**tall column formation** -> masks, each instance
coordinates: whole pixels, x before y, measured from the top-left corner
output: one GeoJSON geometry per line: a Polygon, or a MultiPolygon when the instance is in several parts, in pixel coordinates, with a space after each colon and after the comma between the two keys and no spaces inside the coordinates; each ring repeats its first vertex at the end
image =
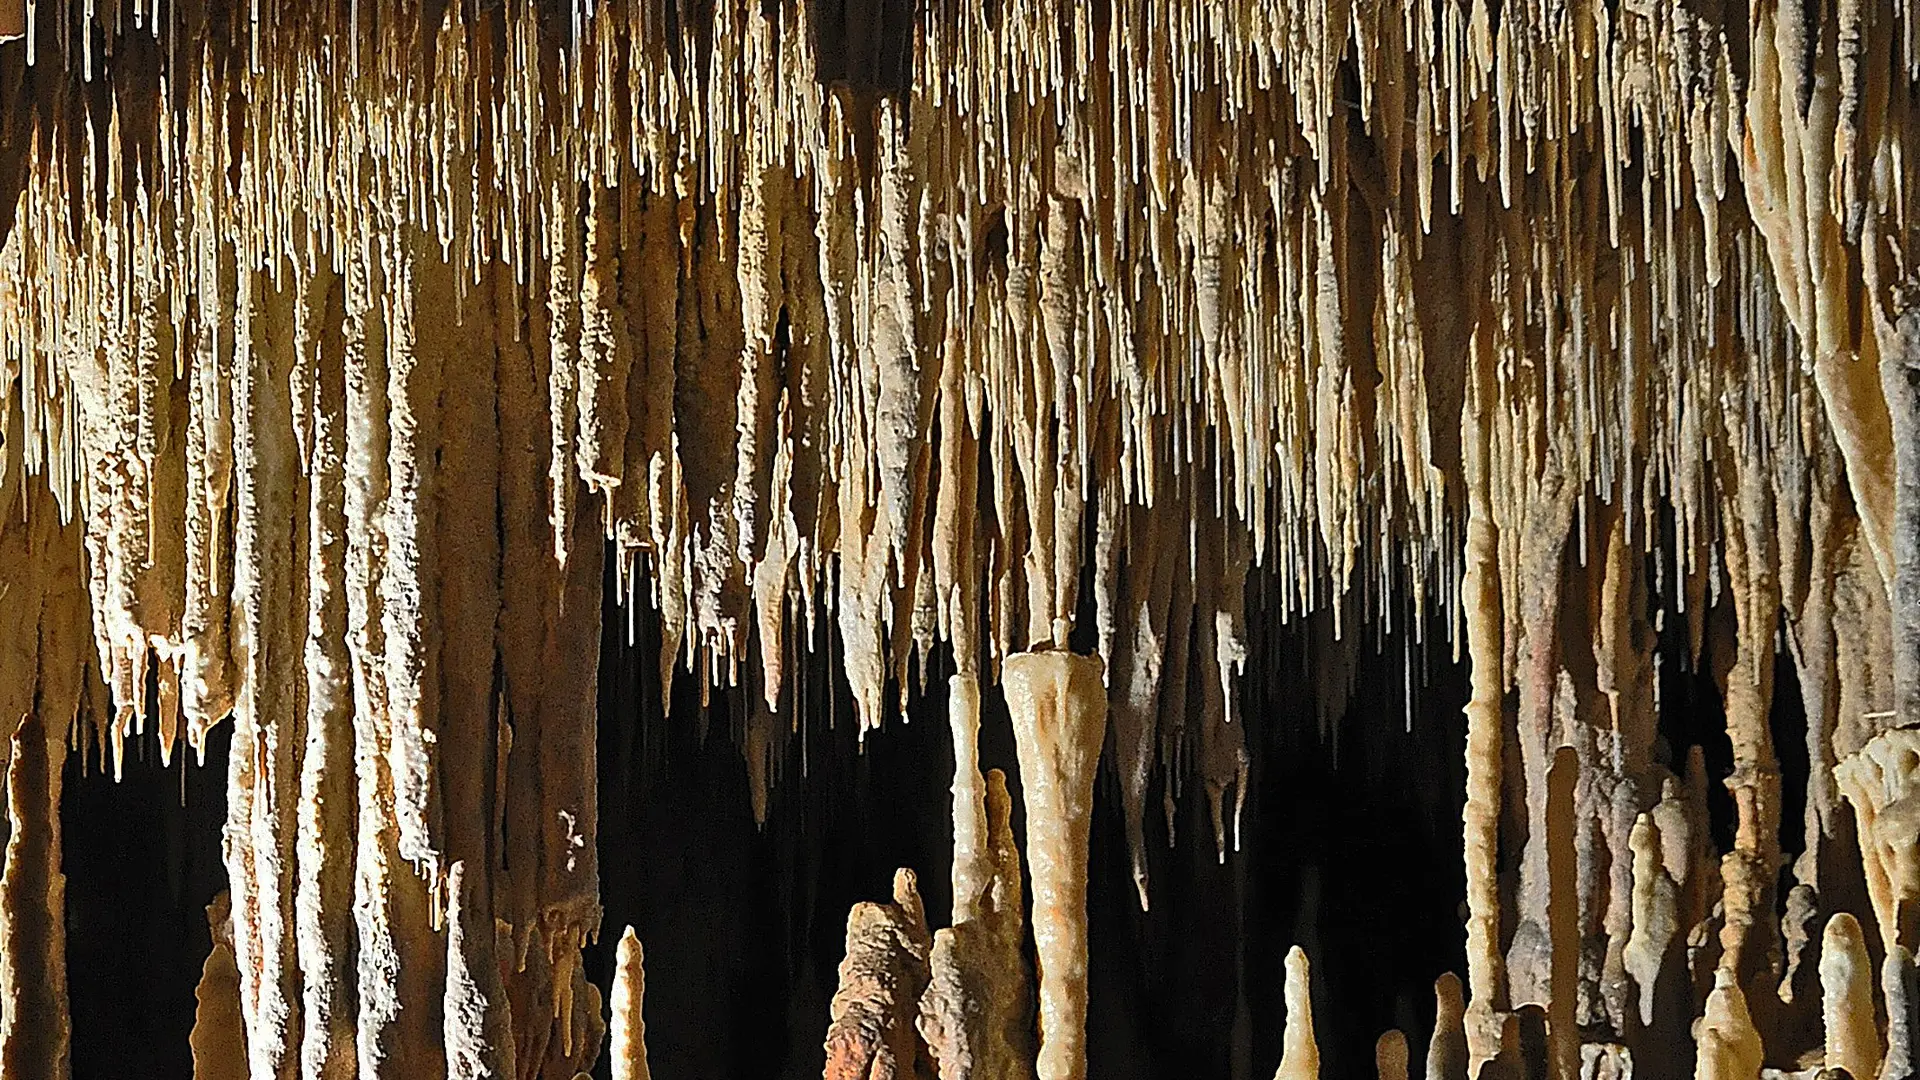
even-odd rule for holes
{"type": "Polygon", "coordinates": [[[1087,1002],[1087,866],[1095,771],[1106,730],[1107,706],[1100,659],[1060,651],[1010,655],[1002,665],[1002,680],[1021,761],[1022,786],[1027,809],[1027,859],[1033,879],[1033,930],[1039,981],[1039,1039],[1037,1070],[1040,1080],[1084,1080],[1087,1068],[1085,1029],[1087,1002]]]}
{"type": "Polygon", "coordinates": [[[843,1065],[958,1076],[1084,1075],[1088,832],[1098,756],[1107,744],[1140,906],[1155,900],[1147,798],[1159,786],[1170,840],[1234,859],[1269,735],[1261,619],[1326,626],[1322,733],[1398,719],[1343,715],[1357,635],[1411,617],[1471,663],[1462,800],[1465,990],[1442,980],[1430,1076],[1620,1070],[1750,1078],[1760,1069],[1909,1061],[1920,897],[1920,285],[1920,13],[1910,0],[1607,4],[931,1],[871,18],[862,5],[509,0],[487,3],[0,0],[0,737],[8,795],[0,900],[0,1075],[60,1076],[66,1067],[59,786],[69,753],[116,774],[144,737],[167,759],[233,724],[223,851],[232,908],[201,989],[204,1058],[243,1053],[254,1080],[500,1075],[568,1080],[597,1060],[608,1020],[580,956],[601,925],[595,747],[604,599],[658,630],[662,722],[676,676],[755,699],[740,728],[756,820],[776,813],[787,736],[844,677],[861,738],[877,738],[931,670],[947,673],[955,751],[952,925],[928,927],[910,882],[851,926],[853,988],[833,1026],[843,1065]],[[1035,1049],[1012,796],[977,753],[1001,689],[1014,721],[1033,875],[1040,1043],[1035,1049]],[[1793,672],[1806,713],[1803,851],[1784,880],[1781,825],[1799,755],[1774,741],[1793,672]],[[1714,676],[1725,733],[1661,700],[1670,663],[1714,676]],[[1174,828],[1191,791],[1205,797],[1212,836],[1174,828]],[[1735,809],[1730,850],[1715,845],[1720,783],[1735,809]]]}
{"type": "Polygon", "coordinates": [[[0,794],[6,832],[0,848],[0,1076],[63,1078],[68,1075],[71,1027],[67,1009],[66,917],[60,810],[69,733],[88,713],[106,708],[105,694],[88,643],[87,597],[83,582],[82,528],[62,515],[44,478],[25,469],[19,407],[0,398],[0,730],[5,782],[0,794]]]}

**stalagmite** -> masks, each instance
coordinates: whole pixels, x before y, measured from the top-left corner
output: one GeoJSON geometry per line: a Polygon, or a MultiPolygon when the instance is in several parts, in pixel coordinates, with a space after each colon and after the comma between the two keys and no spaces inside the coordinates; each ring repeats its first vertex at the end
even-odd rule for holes
{"type": "MultiPolygon", "coordinates": [[[[30,713],[12,734],[6,770],[6,815],[11,827],[5,846],[4,873],[0,873],[0,1018],[0,1072],[9,1077],[65,1076],[69,1054],[70,1024],[66,1011],[65,927],[58,810],[66,739],[57,731],[49,732],[44,719],[30,713]]],[[[47,623],[57,627],[62,614],[50,611],[47,623]]]]}
{"type": "Polygon", "coordinates": [[[1468,1051],[1463,1024],[1465,1006],[1459,977],[1450,972],[1440,976],[1435,985],[1436,1011],[1433,1032],[1428,1048],[1425,1065],[1425,1080],[1465,1080],[1468,1076],[1468,1051]]]}
{"type": "Polygon", "coordinates": [[[1763,1060],[1761,1037],[1754,1028],[1745,998],[1726,968],[1716,971],[1714,986],[1706,1001],[1703,1014],[1696,1023],[1695,1038],[1697,1049],[1696,1080],[1755,1080],[1759,1075],[1763,1060]]]}
{"type": "Polygon", "coordinates": [[[495,952],[496,937],[482,897],[468,873],[467,864],[462,860],[449,867],[446,882],[448,891],[446,985],[442,1008],[448,1080],[508,1080],[517,1074],[510,1021],[506,1008],[506,997],[495,952]]]}
{"type": "Polygon", "coordinates": [[[1391,1030],[1382,1034],[1375,1045],[1376,1071],[1379,1080],[1407,1080],[1409,1063],[1407,1042],[1404,1034],[1397,1030],[1391,1030]]]}
{"type": "Polygon", "coordinates": [[[1825,1064],[1830,1068],[1844,1068],[1855,1077],[1878,1077],[1882,1051],[1874,1014],[1873,991],[1876,980],[1859,923],[1849,914],[1842,912],[1830,919],[1824,931],[1819,969],[1825,1034],[1825,1064]]]}
{"type": "Polygon", "coordinates": [[[1021,953],[1024,935],[1020,856],[1011,825],[1012,804],[1003,772],[992,770],[985,779],[983,857],[987,876],[964,918],[957,902],[962,895],[956,886],[955,924],[934,932],[929,961],[929,984],[921,999],[916,1027],[934,1059],[939,1080],[997,1077],[1019,1080],[1033,1075],[1031,979],[1021,953]]]}
{"type": "Polygon", "coordinates": [[[879,1076],[910,1080],[924,1075],[919,1063],[925,1052],[915,1028],[916,1005],[928,982],[927,963],[930,939],[912,871],[902,870],[895,876],[893,903],[856,903],[848,917],[846,954],[839,967],[839,985],[832,1002],[826,1041],[826,1080],[867,1080],[879,1076]]]}
{"type": "Polygon", "coordinates": [[[1641,1025],[1650,1026],[1654,1023],[1655,996],[1660,974],[1666,962],[1669,948],[1680,930],[1676,908],[1676,889],[1661,863],[1660,835],[1651,817],[1642,813],[1635,823],[1632,834],[1632,934],[1626,946],[1624,957],[1626,971],[1632,976],[1638,989],[1638,1009],[1641,1025]]]}
{"type": "Polygon", "coordinates": [[[610,1056],[613,1080],[648,1080],[650,1073],[648,1066],[645,1039],[644,1003],[645,985],[643,949],[630,925],[624,930],[618,945],[614,986],[610,1004],[612,1012],[610,1056]]]}
{"type": "Polygon", "coordinates": [[[950,678],[948,706],[955,762],[952,790],[953,864],[952,868],[953,924],[960,924],[973,918],[994,900],[988,893],[994,882],[986,782],[978,767],[979,689],[977,677],[959,672],[950,678]]]}
{"type": "Polygon", "coordinates": [[[244,1021],[240,1006],[241,977],[231,944],[232,923],[224,893],[207,912],[214,941],[195,992],[198,1005],[190,1042],[194,1066],[193,1080],[239,1080],[249,1075],[244,1021]]]}
{"type": "Polygon", "coordinates": [[[1879,1080],[1910,1080],[1920,1068],[1920,1047],[1915,1044],[1920,1038],[1920,966],[1916,965],[1913,954],[1903,946],[1897,945],[1887,950],[1882,964],[1880,984],[1887,1020],[1887,1048],[1879,1080]]]}
{"type": "Polygon", "coordinates": [[[1002,680],[1018,746],[1027,810],[1027,857],[1033,877],[1033,926],[1039,976],[1039,1048],[1037,1070],[1040,1080],[1082,1080],[1086,1072],[1085,1021],[1087,1002],[1086,872],[1095,768],[1106,726],[1106,702],[1099,659],[1057,652],[1016,654],[1003,661],[1002,680]]]}
{"type": "Polygon", "coordinates": [[[1320,1080],[1320,1056],[1313,1027],[1309,965],[1306,956],[1298,946],[1293,946],[1287,955],[1285,965],[1285,991],[1286,1013],[1282,1058],[1273,1080],[1320,1080]]]}
{"type": "Polygon", "coordinates": [[[1496,538],[1491,524],[1476,513],[1468,522],[1465,578],[1466,637],[1471,655],[1473,696],[1467,708],[1467,790],[1464,810],[1467,901],[1468,1010],[1465,1025],[1472,1074],[1498,1053],[1498,1014],[1506,1005],[1505,981],[1499,948],[1501,915],[1500,884],[1496,866],[1502,762],[1501,738],[1504,683],[1501,643],[1496,538]]]}

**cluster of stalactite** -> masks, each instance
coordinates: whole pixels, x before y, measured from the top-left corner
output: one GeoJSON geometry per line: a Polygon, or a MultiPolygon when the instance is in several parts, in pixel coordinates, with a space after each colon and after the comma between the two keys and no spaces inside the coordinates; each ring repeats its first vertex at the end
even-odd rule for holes
{"type": "MultiPolygon", "coordinates": [[[[1427,1075],[1745,1076],[1812,1065],[1891,1080],[1910,1075],[1920,882],[1920,111],[1920,16],[1903,0],[1601,3],[934,0],[911,12],[814,3],[171,3],[1,4],[0,122],[0,732],[8,748],[0,1071],[57,1076],[63,1066],[58,778],[70,745],[117,766],[130,735],[155,727],[169,750],[231,720],[228,877],[195,1046],[256,1076],[569,1077],[599,1055],[606,1020],[578,958],[598,923],[593,740],[603,558],[632,616],[660,620],[662,686],[683,666],[758,703],[741,736],[761,816],[806,667],[848,680],[862,734],[881,729],[936,648],[952,658],[956,758],[953,925],[932,932],[907,874],[891,903],[856,908],[827,1044],[831,1076],[1082,1076],[1086,829],[1096,760],[1117,774],[1142,906],[1151,902],[1142,824],[1157,775],[1171,801],[1198,782],[1227,859],[1249,770],[1239,695],[1249,566],[1274,566],[1292,611],[1443,612],[1474,672],[1467,747],[1465,989],[1443,979],[1427,1075]],[[1738,823],[1731,851],[1712,848],[1704,768],[1658,740],[1650,589],[1682,597],[1691,651],[1724,695],[1738,823]],[[982,683],[1005,689],[1020,745],[1038,982],[1023,973],[1024,900],[1004,786],[972,764],[982,683]],[[1801,857],[1783,867],[1781,774],[1767,723],[1775,668],[1786,657],[1805,694],[1810,768],[1801,857]],[[1086,609],[1099,662],[1065,651],[1086,609]]],[[[641,1076],[638,950],[622,944],[613,1041],[627,1076],[641,1076]]],[[[1286,1077],[1316,1075],[1304,957],[1289,964],[1286,1077]]],[[[1381,1070],[1404,1076],[1409,1048],[1387,1037],[1381,1070]]]]}

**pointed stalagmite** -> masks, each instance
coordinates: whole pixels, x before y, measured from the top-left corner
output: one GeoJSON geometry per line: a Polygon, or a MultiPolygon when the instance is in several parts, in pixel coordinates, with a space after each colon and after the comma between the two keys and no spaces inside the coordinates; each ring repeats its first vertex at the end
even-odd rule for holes
{"type": "Polygon", "coordinates": [[[496,936],[484,897],[471,877],[464,860],[449,867],[447,879],[449,902],[447,914],[447,972],[443,1011],[443,1030],[448,1080],[511,1080],[516,1074],[515,1050],[498,960],[495,953],[496,936]]]}
{"type": "Polygon", "coordinates": [[[649,1080],[643,1008],[645,992],[644,957],[642,947],[632,927],[627,926],[617,946],[614,984],[611,999],[610,1049],[611,1069],[614,1080],[649,1080]]]}
{"type": "Polygon", "coordinates": [[[1304,952],[1296,945],[1291,948],[1286,957],[1284,993],[1286,1012],[1282,1057],[1273,1080],[1320,1080],[1320,1056],[1313,1023],[1309,964],[1304,952]]]}
{"type": "Polygon", "coordinates": [[[1695,1038],[1697,1049],[1695,1080],[1757,1080],[1764,1059],[1760,1034],[1756,1031],[1744,996],[1727,969],[1722,968],[1716,972],[1714,986],[1706,1001],[1703,1015],[1696,1023],[1695,1038]]]}
{"type": "Polygon", "coordinates": [[[195,992],[197,1007],[189,1042],[194,1064],[193,1080],[239,1080],[248,1076],[245,1027],[240,1007],[240,977],[230,940],[232,928],[224,892],[207,911],[213,943],[195,992]]]}
{"type": "Polygon", "coordinates": [[[1638,1009],[1641,1025],[1652,1026],[1656,986],[1667,956],[1667,951],[1677,932],[1675,887],[1661,863],[1660,835],[1650,816],[1642,813],[1636,821],[1631,835],[1632,865],[1632,932],[1625,949],[1624,965],[1638,987],[1638,1009]]]}

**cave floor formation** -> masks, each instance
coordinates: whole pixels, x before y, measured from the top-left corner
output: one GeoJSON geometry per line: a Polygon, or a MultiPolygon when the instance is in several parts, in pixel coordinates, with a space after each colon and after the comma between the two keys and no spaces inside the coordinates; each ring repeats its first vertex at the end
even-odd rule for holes
{"type": "Polygon", "coordinates": [[[0,0],[0,1080],[137,1075],[275,1080],[825,1076],[826,1080],[1077,1080],[1159,1076],[1292,1080],[1913,1080],[1920,1004],[1920,16],[1909,0],[1090,0],[252,0],[0,0]]]}

